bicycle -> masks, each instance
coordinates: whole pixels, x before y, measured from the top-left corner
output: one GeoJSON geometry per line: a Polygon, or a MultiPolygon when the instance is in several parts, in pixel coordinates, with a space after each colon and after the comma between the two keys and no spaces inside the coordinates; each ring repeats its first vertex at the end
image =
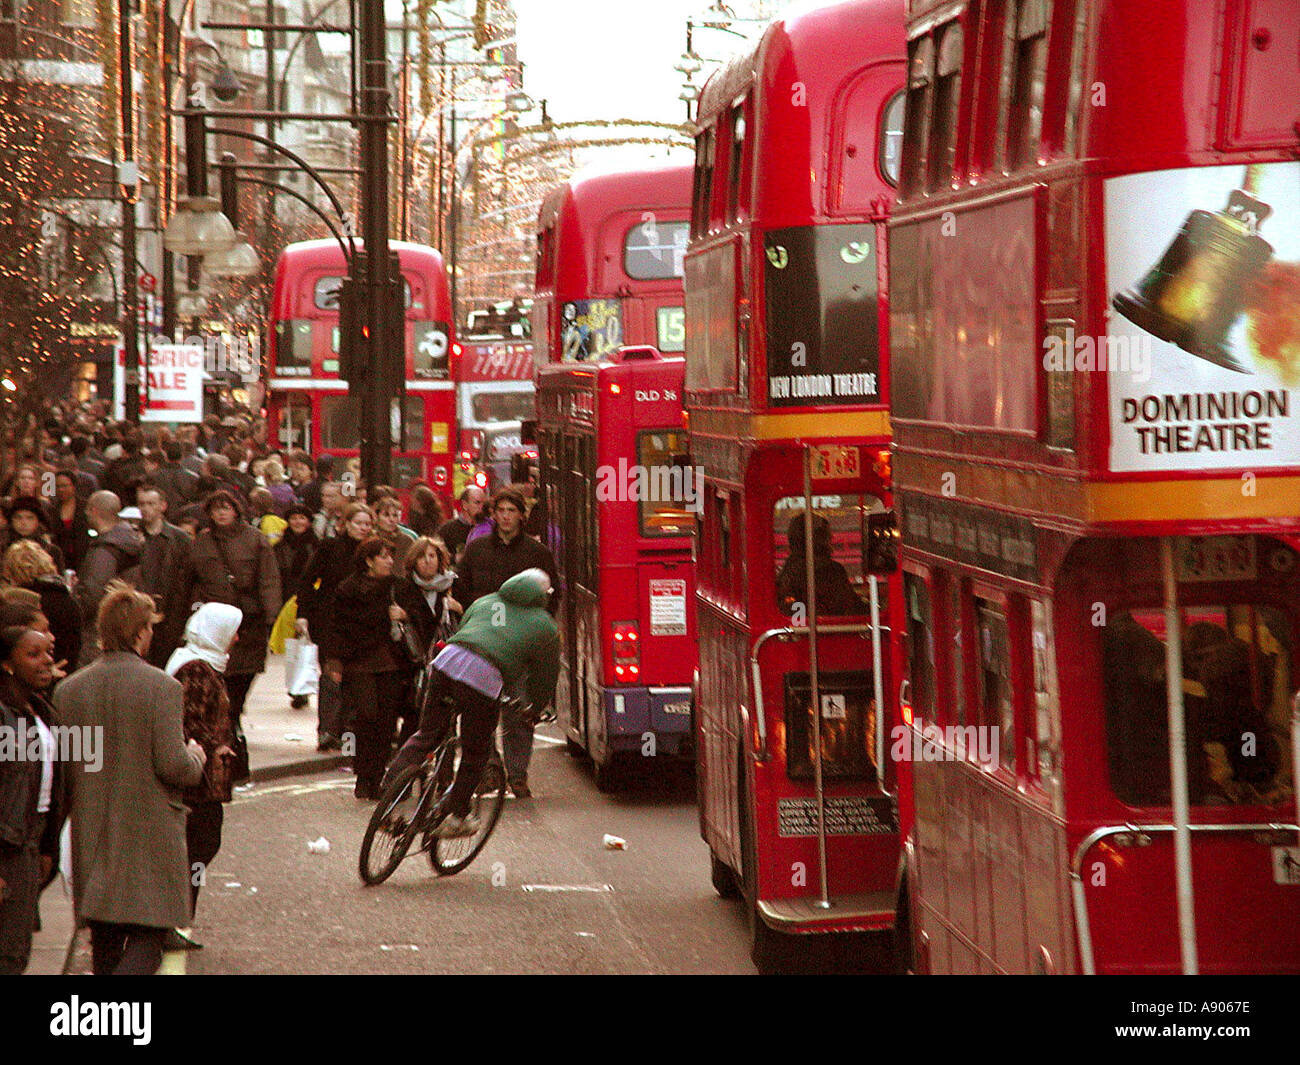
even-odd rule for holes
{"type": "MultiPolygon", "coordinates": [[[[382,883],[397,869],[419,837],[418,852],[425,852],[438,876],[451,876],[465,869],[485,847],[499,819],[504,804],[506,781],[503,765],[498,756],[490,759],[472,798],[471,813],[477,817],[480,826],[472,835],[443,838],[436,831],[449,814],[445,801],[453,783],[461,754],[458,730],[454,726],[422,763],[403,770],[389,785],[370,818],[361,846],[358,868],[361,879],[368,887],[382,883]]],[[[499,708],[512,705],[508,699],[500,699],[499,708]]]]}

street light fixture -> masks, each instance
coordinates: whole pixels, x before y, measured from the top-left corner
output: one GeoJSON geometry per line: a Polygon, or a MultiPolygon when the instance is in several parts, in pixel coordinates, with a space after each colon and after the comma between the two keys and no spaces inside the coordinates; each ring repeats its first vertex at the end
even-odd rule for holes
{"type": "Polygon", "coordinates": [[[204,256],[203,270],[207,276],[224,278],[253,276],[259,273],[261,266],[260,258],[249,242],[245,233],[241,231],[234,231],[234,244],[227,250],[204,256]]]}
{"type": "Polygon", "coordinates": [[[209,306],[206,294],[202,289],[190,289],[181,293],[177,299],[177,312],[180,317],[193,320],[202,316],[208,312],[209,306]]]}
{"type": "Polygon", "coordinates": [[[221,211],[217,200],[211,196],[182,197],[178,202],[177,209],[168,222],[163,235],[164,247],[173,253],[188,256],[214,255],[232,248],[236,242],[236,232],[229,220],[221,211]]]}

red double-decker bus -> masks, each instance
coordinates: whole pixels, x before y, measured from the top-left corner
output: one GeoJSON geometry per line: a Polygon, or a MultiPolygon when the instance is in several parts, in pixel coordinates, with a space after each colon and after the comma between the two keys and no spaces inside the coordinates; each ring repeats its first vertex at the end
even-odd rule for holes
{"type": "Polygon", "coordinates": [[[904,77],[903,22],[897,3],[842,3],[772,24],[756,47],[709,80],[699,105],[691,241],[686,259],[687,397],[691,459],[704,470],[703,514],[696,546],[700,664],[695,696],[700,824],[720,893],[743,896],[759,969],[836,964],[870,969],[889,966],[900,834],[883,743],[892,717],[882,695],[894,689],[883,635],[898,606],[898,582],[872,544],[892,543],[885,224],[896,178],[904,77]]]}
{"type": "Polygon", "coordinates": [[[1293,702],[1300,666],[1300,138],[1294,125],[1300,96],[1300,9],[1295,4],[1220,0],[1009,0],[999,3],[910,0],[902,199],[889,226],[894,464],[905,572],[906,625],[898,628],[906,731],[900,738],[900,804],[907,837],[899,915],[905,963],[921,972],[1294,972],[1300,969],[1300,850],[1297,846],[1293,702]]]}
{"type": "MultiPolygon", "coordinates": [[[[315,455],[358,456],[359,406],[338,374],[338,292],[348,268],[340,245],[332,240],[317,240],[287,245],[277,262],[271,305],[267,375],[268,436],[275,446],[301,448],[315,455]]],[[[451,313],[448,279],[440,254],[430,247],[394,241],[389,245],[398,257],[405,288],[405,404],[394,439],[393,478],[398,486],[422,479],[443,497],[451,497],[455,420],[451,313]]]]}
{"type": "Polygon", "coordinates": [[[537,444],[547,518],[547,538],[561,573],[562,659],[556,698],[557,716],[572,752],[585,750],[592,758],[598,788],[615,788],[632,758],[654,765],[692,753],[691,680],[695,662],[694,582],[691,549],[699,487],[687,465],[682,413],[683,358],[664,356],[652,347],[623,347],[594,364],[542,366],[537,376],[537,444]]]}
{"type": "Polygon", "coordinates": [[[531,312],[537,365],[553,362],[598,360],[625,345],[652,345],[665,354],[683,352],[685,342],[682,273],[690,213],[691,170],[688,166],[581,175],[553,189],[543,201],[538,217],[535,297],[531,312]]]}

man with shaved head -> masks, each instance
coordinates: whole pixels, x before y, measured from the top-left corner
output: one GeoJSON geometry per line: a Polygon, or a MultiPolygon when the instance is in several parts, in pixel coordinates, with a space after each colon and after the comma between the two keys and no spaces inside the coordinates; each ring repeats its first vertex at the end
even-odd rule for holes
{"type": "Polygon", "coordinates": [[[140,533],[120,518],[121,504],[119,497],[111,491],[101,490],[90,495],[86,505],[86,518],[94,534],[78,572],[78,583],[74,593],[82,612],[83,622],[83,638],[80,665],[87,665],[98,653],[96,621],[99,606],[109,582],[120,577],[137,584],[144,541],[140,533]]]}

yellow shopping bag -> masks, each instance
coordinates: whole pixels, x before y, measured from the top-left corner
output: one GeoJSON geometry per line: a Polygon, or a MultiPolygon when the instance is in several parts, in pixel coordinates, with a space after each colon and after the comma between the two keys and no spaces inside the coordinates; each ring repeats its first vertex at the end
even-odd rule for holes
{"type": "Polygon", "coordinates": [[[285,650],[285,640],[294,637],[297,617],[297,606],[296,595],[289,598],[279,613],[271,631],[268,645],[270,650],[276,654],[283,654],[285,650]]]}

